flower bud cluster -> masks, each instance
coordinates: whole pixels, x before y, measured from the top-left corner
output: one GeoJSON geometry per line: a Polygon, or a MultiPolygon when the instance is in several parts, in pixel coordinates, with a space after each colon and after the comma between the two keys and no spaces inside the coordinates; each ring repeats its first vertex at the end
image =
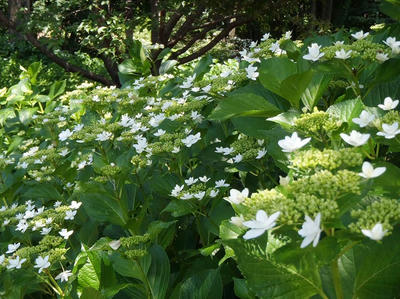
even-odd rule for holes
{"type": "Polygon", "coordinates": [[[350,168],[354,167],[359,166],[363,163],[363,157],[361,153],[355,148],[344,148],[336,150],[328,149],[320,150],[314,148],[304,151],[299,151],[296,155],[292,156],[291,163],[290,167],[296,170],[305,171],[317,171],[322,169],[326,169],[331,171],[337,169],[350,168]]]}
{"type": "Polygon", "coordinates": [[[362,229],[368,229],[372,227],[377,223],[381,223],[385,229],[389,231],[389,234],[393,229],[393,225],[400,221],[400,204],[398,200],[385,198],[373,198],[372,203],[368,204],[365,208],[351,211],[351,216],[357,220],[356,222],[349,225],[350,230],[360,233],[362,229]]]}
{"type": "Polygon", "coordinates": [[[315,106],[313,113],[305,113],[295,120],[294,127],[296,131],[300,131],[305,133],[305,135],[309,136],[313,136],[317,138],[323,138],[324,136],[328,136],[333,132],[339,129],[341,124],[338,120],[328,113],[323,111],[319,111],[315,106]]]}

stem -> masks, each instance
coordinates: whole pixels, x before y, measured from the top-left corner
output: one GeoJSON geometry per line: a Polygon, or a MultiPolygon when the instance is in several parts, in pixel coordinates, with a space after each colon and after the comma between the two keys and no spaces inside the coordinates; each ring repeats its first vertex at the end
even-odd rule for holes
{"type": "Polygon", "coordinates": [[[333,281],[336,295],[336,299],[343,299],[343,293],[340,278],[338,263],[338,260],[334,260],[331,264],[331,268],[333,281]]]}

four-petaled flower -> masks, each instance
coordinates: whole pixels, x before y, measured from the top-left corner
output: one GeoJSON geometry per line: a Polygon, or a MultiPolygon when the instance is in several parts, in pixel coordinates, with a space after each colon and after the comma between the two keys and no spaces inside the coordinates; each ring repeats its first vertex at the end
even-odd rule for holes
{"type": "Polygon", "coordinates": [[[366,162],[363,163],[362,167],[362,171],[359,175],[367,179],[374,178],[378,177],[386,171],[386,167],[378,167],[374,169],[371,163],[370,163],[366,161],[366,162]]]}
{"type": "Polygon", "coordinates": [[[66,281],[68,281],[69,277],[73,275],[70,270],[66,270],[58,274],[55,278],[56,279],[60,279],[61,282],[66,281]]]}
{"type": "Polygon", "coordinates": [[[383,104],[378,104],[378,107],[382,109],[383,110],[387,110],[385,111],[391,110],[395,108],[396,108],[399,103],[399,100],[395,100],[393,101],[391,97],[386,97],[383,104]]]}
{"type": "Polygon", "coordinates": [[[323,57],[325,53],[320,53],[320,50],[321,46],[316,43],[312,43],[308,48],[309,53],[303,56],[303,59],[308,60],[314,61],[318,61],[321,57],[323,57]]]}
{"type": "Polygon", "coordinates": [[[302,242],[300,247],[303,248],[307,246],[311,243],[313,243],[313,248],[314,246],[315,248],[319,241],[320,235],[322,231],[320,227],[321,218],[321,214],[319,212],[313,221],[307,214],[305,217],[305,221],[302,226],[301,230],[297,231],[299,235],[305,239],[302,242]]]}
{"type": "Polygon", "coordinates": [[[230,191],[230,195],[231,196],[223,198],[232,204],[239,204],[245,200],[249,195],[249,190],[246,188],[241,191],[235,189],[231,189],[230,191]]]}
{"type": "Polygon", "coordinates": [[[15,268],[16,269],[20,269],[22,264],[26,261],[26,258],[20,259],[20,257],[18,256],[14,259],[10,259],[8,260],[9,264],[7,267],[7,269],[11,269],[15,268]]]}
{"type": "Polygon", "coordinates": [[[372,229],[371,230],[363,229],[361,230],[363,234],[373,240],[378,241],[382,239],[387,232],[387,230],[383,230],[383,227],[381,223],[376,223],[372,229]]]}
{"type": "Polygon", "coordinates": [[[400,131],[398,122],[394,122],[394,123],[390,125],[388,124],[382,124],[382,132],[378,132],[377,135],[385,137],[387,139],[392,139],[398,134],[400,134],[400,131]]]}
{"type": "Polygon", "coordinates": [[[350,35],[352,36],[352,37],[358,40],[360,40],[366,38],[369,34],[368,32],[364,33],[363,30],[360,31],[350,35]]]}
{"type": "Polygon", "coordinates": [[[336,51],[335,54],[335,58],[344,60],[350,58],[351,56],[352,50],[347,51],[347,52],[343,49],[339,50],[341,51],[336,51]]]}
{"type": "Polygon", "coordinates": [[[20,243],[12,243],[14,244],[9,244],[8,247],[8,251],[7,249],[6,253],[12,253],[16,251],[20,246],[20,243]]]}
{"type": "Polygon", "coordinates": [[[60,236],[61,236],[65,239],[67,240],[73,233],[73,230],[69,231],[66,231],[68,230],[64,228],[59,232],[60,236]]]}
{"type": "Polygon", "coordinates": [[[243,222],[243,225],[251,229],[244,234],[243,236],[244,240],[256,238],[262,235],[265,231],[270,229],[274,227],[276,224],[275,220],[276,221],[280,214],[280,211],[276,212],[270,216],[268,216],[266,212],[262,210],[258,210],[256,214],[256,219],[254,220],[247,221],[243,222]]]}
{"type": "Polygon", "coordinates": [[[365,144],[368,140],[370,136],[370,134],[363,134],[357,131],[353,130],[352,130],[350,134],[351,135],[344,134],[346,133],[341,133],[340,136],[345,142],[353,146],[357,147],[365,144]]]}
{"type": "Polygon", "coordinates": [[[259,76],[259,72],[257,72],[257,67],[250,65],[245,69],[247,73],[247,78],[251,79],[252,80],[257,80],[255,79],[259,76]]]}
{"type": "Polygon", "coordinates": [[[369,123],[375,119],[375,115],[371,114],[368,112],[364,110],[363,110],[359,116],[358,118],[353,118],[352,121],[357,124],[361,127],[366,127],[369,123]]]}
{"type": "Polygon", "coordinates": [[[190,147],[194,144],[198,142],[201,138],[200,132],[196,133],[198,134],[192,135],[194,134],[189,135],[185,138],[181,140],[185,145],[186,147],[190,147]]]}
{"type": "Polygon", "coordinates": [[[48,255],[44,257],[44,258],[40,256],[35,259],[35,264],[34,268],[39,268],[38,273],[40,273],[45,269],[49,267],[50,267],[49,257],[48,255]]]}
{"type": "Polygon", "coordinates": [[[312,138],[306,138],[302,140],[303,139],[299,138],[297,132],[294,132],[290,137],[288,136],[284,136],[286,137],[282,140],[280,140],[279,139],[278,144],[282,149],[283,152],[291,152],[296,151],[296,150],[301,148],[307,144],[311,139],[312,138]]]}

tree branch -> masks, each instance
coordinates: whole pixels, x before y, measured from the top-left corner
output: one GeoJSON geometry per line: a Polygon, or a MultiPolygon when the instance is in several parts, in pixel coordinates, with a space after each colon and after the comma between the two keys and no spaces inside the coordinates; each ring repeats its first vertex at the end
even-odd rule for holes
{"type": "Polygon", "coordinates": [[[187,33],[193,28],[193,22],[200,16],[204,9],[201,5],[191,14],[187,17],[185,21],[177,31],[172,37],[171,40],[167,42],[167,47],[171,48],[175,46],[178,42],[182,40],[187,33]]]}
{"type": "Polygon", "coordinates": [[[211,49],[221,40],[227,36],[232,29],[248,22],[248,19],[243,18],[230,23],[216,36],[206,45],[190,55],[178,59],[179,64],[183,64],[195,59],[201,56],[211,49]]]}
{"type": "Polygon", "coordinates": [[[152,44],[158,43],[160,27],[159,2],[159,0],[150,0],[151,10],[151,40],[152,44]]]}
{"type": "Polygon", "coordinates": [[[173,28],[174,28],[180,19],[181,19],[182,15],[181,13],[175,12],[170,18],[163,28],[160,38],[160,42],[165,45],[167,44],[170,37],[172,33],[173,28]]]}
{"type": "MultiPolygon", "coordinates": [[[[68,72],[78,73],[84,77],[91,80],[101,83],[105,85],[110,86],[115,84],[114,82],[104,77],[92,72],[72,64],[59,57],[52,52],[43,45],[40,42],[32,33],[23,33],[19,32],[25,39],[51,60],[63,68],[68,72]]],[[[0,10],[0,24],[9,29],[17,30],[15,23],[11,22],[0,10]]]]}

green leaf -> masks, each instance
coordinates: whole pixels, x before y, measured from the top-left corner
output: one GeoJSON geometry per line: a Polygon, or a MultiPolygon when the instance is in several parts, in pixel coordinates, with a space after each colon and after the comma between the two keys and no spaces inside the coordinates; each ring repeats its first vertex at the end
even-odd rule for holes
{"type": "Polygon", "coordinates": [[[373,179],[373,184],[375,188],[381,190],[379,191],[383,193],[394,198],[398,197],[398,193],[400,189],[400,168],[399,168],[391,163],[385,162],[376,163],[376,167],[386,167],[386,171],[382,175],[378,177],[373,179]]]}
{"type": "Polygon", "coordinates": [[[352,298],[368,299],[372,298],[377,299],[387,299],[396,298],[400,291],[400,259],[400,234],[397,229],[391,236],[386,237],[379,243],[371,240],[365,239],[364,244],[357,245],[340,258],[339,263],[339,268],[343,284],[347,281],[355,281],[351,288],[352,298]]]}
{"type": "Polygon", "coordinates": [[[301,95],[304,93],[307,87],[310,83],[313,77],[313,71],[309,70],[309,71],[302,73],[293,75],[284,80],[281,84],[280,90],[278,94],[289,101],[294,108],[299,108],[299,103],[301,95]]]}
{"type": "Polygon", "coordinates": [[[298,108],[299,106],[300,97],[310,83],[313,76],[313,71],[309,70],[302,73],[298,73],[297,64],[286,58],[283,57],[279,58],[276,57],[263,61],[259,69],[260,75],[259,79],[264,86],[266,88],[289,101],[294,107],[298,108]]]}
{"type": "Polygon", "coordinates": [[[321,73],[316,73],[313,77],[310,83],[302,94],[301,97],[302,102],[306,108],[307,107],[311,112],[313,108],[318,102],[318,101],[322,96],[332,78],[332,76],[321,73]]]}
{"type": "Polygon", "coordinates": [[[331,106],[327,109],[327,113],[328,113],[335,117],[339,119],[340,121],[350,123],[348,124],[353,124],[351,119],[358,117],[364,108],[364,106],[362,102],[359,98],[356,99],[340,102],[331,106]]]}
{"type": "Polygon", "coordinates": [[[118,69],[121,74],[126,75],[131,75],[140,74],[140,66],[136,65],[134,61],[131,59],[127,59],[118,65],[118,69]]]}
{"type": "Polygon", "coordinates": [[[150,249],[151,259],[151,265],[148,272],[147,277],[151,291],[152,297],[154,299],[161,299],[165,298],[167,290],[169,285],[170,273],[170,265],[168,257],[164,250],[161,246],[157,245],[153,245],[150,249]]]}
{"type": "Polygon", "coordinates": [[[262,97],[254,94],[235,94],[228,97],[220,101],[218,105],[208,118],[211,120],[225,120],[237,116],[250,116],[248,115],[267,117],[275,115],[281,111],[275,106],[262,97]]]}
{"type": "Polygon", "coordinates": [[[297,111],[293,110],[289,110],[291,111],[284,112],[274,117],[269,118],[266,120],[277,123],[286,129],[290,129],[293,125],[294,126],[295,121],[301,114],[297,111]]]}
{"type": "Polygon", "coordinates": [[[374,84],[376,83],[380,83],[394,80],[400,73],[400,59],[398,58],[393,58],[389,60],[380,65],[377,69],[375,73],[375,78],[373,82],[374,84]]]}
{"type": "Polygon", "coordinates": [[[78,276],[78,282],[81,287],[86,288],[91,288],[99,290],[100,286],[101,268],[101,258],[99,254],[95,251],[87,251],[87,256],[86,263],[79,269],[78,276]]]}
{"type": "Polygon", "coordinates": [[[268,89],[277,94],[279,94],[281,83],[287,78],[292,75],[295,75],[297,71],[296,63],[293,62],[287,58],[283,57],[277,58],[279,57],[275,57],[262,61],[262,62],[259,68],[259,74],[260,72],[259,78],[260,82],[268,89]]]}
{"type": "Polygon", "coordinates": [[[260,298],[309,298],[315,295],[324,293],[323,292],[315,258],[312,253],[305,252],[299,248],[296,250],[291,248],[288,252],[289,256],[282,250],[279,256],[279,262],[265,254],[265,245],[258,244],[258,240],[231,239],[222,242],[233,249],[237,258],[238,265],[240,270],[246,279],[249,289],[260,298]]]}
{"type": "Polygon", "coordinates": [[[30,186],[28,190],[21,196],[34,199],[44,199],[46,200],[51,199],[56,200],[63,201],[63,198],[56,188],[52,185],[51,184],[41,183],[43,184],[32,186],[30,186]]]}
{"type": "Polygon", "coordinates": [[[4,109],[0,109],[0,125],[4,125],[5,121],[10,118],[12,118],[16,116],[13,108],[2,108],[4,109]]]}
{"type": "Polygon", "coordinates": [[[118,225],[123,226],[127,224],[128,218],[125,209],[121,206],[120,202],[109,195],[105,190],[100,187],[96,188],[97,185],[89,188],[86,188],[85,192],[80,193],[77,195],[80,201],[82,201],[85,210],[89,216],[98,221],[103,222],[109,222],[118,225]]]}
{"type": "Polygon", "coordinates": [[[252,137],[258,138],[262,138],[264,136],[258,131],[261,130],[266,130],[271,128],[272,126],[271,122],[266,121],[264,118],[246,117],[235,117],[237,118],[232,118],[231,121],[235,128],[240,132],[252,137]]]}
{"type": "Polygon", "coordinates": [[[201,79],[203,75],[209,71],[210,70],[210,66],[212,63],[212,58],[210,54],[205,55],[207,56],[203,56],[195,67],[193,73],[196,74],[196,79],[201,79]]]}
{"type": "Polygon", "coordinates": [[[192,213],[195,209],[190,203],[190,202],[182,200],[172,200],[162,212],[170,212],[173,217],[178,217],[192,213]]]}
{"type": "Polygon", "coordinates": [[[379,7],[380,11],[392,18],[398,21],[400,21],[400,1],[398,0],[385,0],[383,1],[382,1],[379,7]]]}
{"type": "Polygon", "coordinates": [[[365,95],[363,100],[365,104],[372,107],[376,107],[379,104],[383,103],[384,99],[384,98],[389,96],[395,99],[399,97],[400,95],[400,78],[397,78],[396,80],[388,82],[384,82],[373,86],[368,93],[368,94],[365,95]]]}
{"type": "Polygon", "coordinates": [[[193,275],[187,279],[176,288],[171,297],[171,299],[207,299],[211,298],[216,299],[222,298],[222,282],[220,274],[217,269],[212,269],[208,270],[205,270],[193,275]]]}
{"type": "Polygon", "coordinates": [[[38,109],[39,108],[26,108],[24,109],[23,109],[18,112],[19,118],[20,121],[25,125],[27,125],[32,121],[32,117],[38,109]]]}
{"type": "Polygon", "coordinates": [[[171,50],[170,48],[164,48],[159,54],[156,59],[157,60],[161,60],[172,51],[171,50]]]}
{"type": "Polygon", "coordinates": [[[61,80],[63,81],[57,81],[50,86],[50,90],[48,95],[51,101],[52,100],[53,100],[59,96],[64,93],[66,85],[66,80],[61,80]]]}
{"type": "Polygon", "coordinates": [[[177,60],[169,60],[162,62],[159,71],[160,75],[163,75],[169,72],[178,62],[177,60]]]}
{"type": "Polygon", "coordinates": [[[246,280],[244,279],[233,278],[234,282],[234,289],[235,295],[239,297],[241,299],[255,299],[255,297],[248,288],[246,284],[246,280]]]}
{"type": "MultiPolygon", "coordinates": [[[[141,280],[145,280],[145,277],[143,277],[143,273],[147,273],[150,263],[151,259],[147,257],[148,263],[144,263],[140,265],[139,265],[137,261],[132,261],[122,257],[119,253],[115,252],[113,254],[109,256],[110,259],[112,263],[113,269],[119,274],[126,277],[135,278],[141,280]],[[139,268],[146,264],[148,266],[141,269],[142,268],[139,268]]],[[[144,262],[144,258],[142,258],[143,260],[144,262]]]]}

